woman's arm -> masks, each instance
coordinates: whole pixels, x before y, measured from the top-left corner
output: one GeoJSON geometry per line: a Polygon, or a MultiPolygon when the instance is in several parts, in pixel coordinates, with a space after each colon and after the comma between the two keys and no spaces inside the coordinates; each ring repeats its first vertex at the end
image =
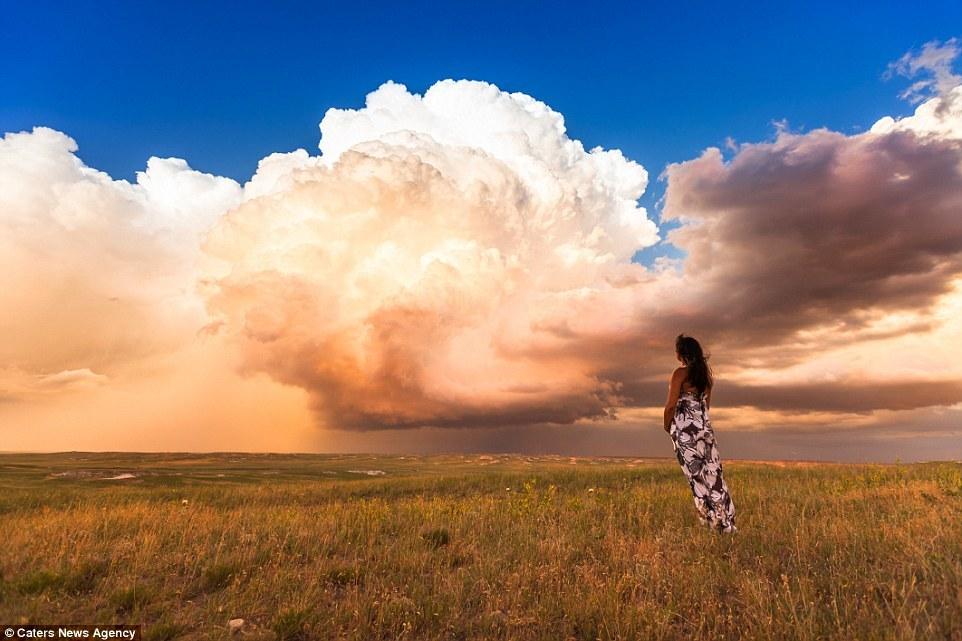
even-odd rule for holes
{"type": "Polygon", "coordinates": [[[686,373],[684,368],[679,367],[673,373],[670,381],[669,388],[668,397],[664,411],[664,431],[669,432],[674,413],[674,409],[680,396],[681,386],[686,373]]]}
{"type": "Polygon", "coordinates": [[[710,410],[710,402],[711,398],[712,386],[708,386],[705,399],[706,410],[710,410]]]}

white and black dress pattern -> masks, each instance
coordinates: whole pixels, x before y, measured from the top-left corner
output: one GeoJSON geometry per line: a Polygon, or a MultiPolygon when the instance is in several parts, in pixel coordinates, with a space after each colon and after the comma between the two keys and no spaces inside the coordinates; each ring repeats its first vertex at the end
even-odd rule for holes
{"type": "Polygon", "coordinates": [[[723,470],[704,396],[691,391],[685,391],[680,395],[669,432],[677,459],[690,484],[699,520],[702,524],[723,532],[736,532],[734,504],[723,476],[723,470]]]}

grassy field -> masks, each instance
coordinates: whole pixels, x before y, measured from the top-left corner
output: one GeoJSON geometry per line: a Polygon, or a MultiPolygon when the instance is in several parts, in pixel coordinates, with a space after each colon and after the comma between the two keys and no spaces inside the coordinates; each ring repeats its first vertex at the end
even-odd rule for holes
{"type": "Polygon", "coordinates": [[[725,461],[725,472],[736,506],[739,532],[731,537],[699,528],[687,483],[675,460],[504,456],[218,455],[65,453],[0,455],[0,623],[143,623],[146,639],[225,639],[230,619],[245,619],[234,639],[553,639],[962,639],[962,464],[851,465],[725,461]]]}

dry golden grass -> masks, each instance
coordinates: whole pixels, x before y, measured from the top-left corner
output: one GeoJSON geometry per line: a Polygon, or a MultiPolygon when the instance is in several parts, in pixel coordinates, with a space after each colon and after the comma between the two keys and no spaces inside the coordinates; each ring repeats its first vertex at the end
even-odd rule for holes
{"type": "Polygon", "coordinates": [[[244,618],[241,639],[882,639],[962,639],[962,465],[955,463],[897,465],[769,464],[726,460],[725,473],[736,504],[739,531],[733,538],[699,528],[687,483],[674,460],[501,456],[372,457],[358,456],[72,454],[0,456],[0,623],[143,623],[147,639],[225,639],[228,619],[244,618]],[[123,473],[135,474],[135,479],[102,480],[123,473]]]}

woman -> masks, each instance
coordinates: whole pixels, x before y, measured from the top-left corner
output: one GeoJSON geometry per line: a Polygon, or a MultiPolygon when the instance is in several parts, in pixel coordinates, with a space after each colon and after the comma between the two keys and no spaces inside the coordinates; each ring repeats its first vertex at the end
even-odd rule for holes
{"type": "Polygon", "coordinates": [[[723,477],[723,472],[708,411],[714,380],[706,358],[697,339],[680,333],[675,343],[676,357],[683,364],[672,373],[664,416],[664,429],[671,436],[677,460],[689,481],[700,523],[724,532],[736,532],[734,505],[723,477]]]}

